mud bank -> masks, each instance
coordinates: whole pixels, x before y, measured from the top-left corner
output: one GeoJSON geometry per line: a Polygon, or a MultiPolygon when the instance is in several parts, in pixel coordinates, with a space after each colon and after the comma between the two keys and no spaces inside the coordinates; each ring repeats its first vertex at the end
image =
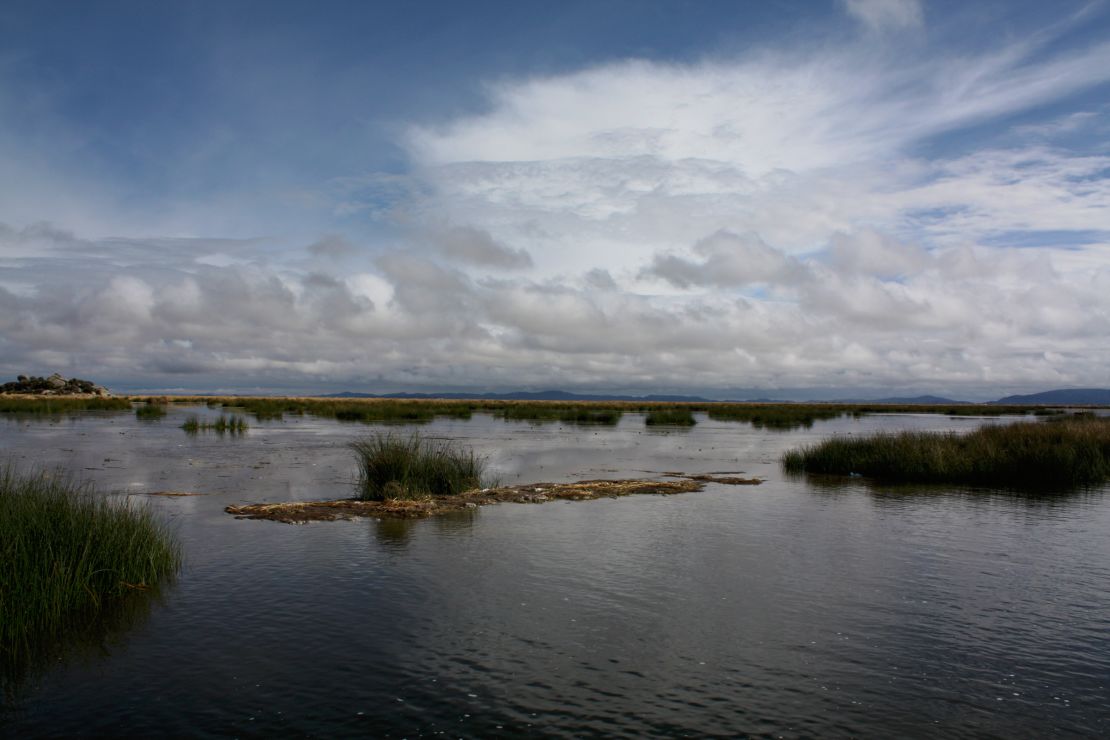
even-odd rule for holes
{"type": "Polygon", "coordinates": [[[501,503],[543,503],[556,500],[585,500],[643,494],[666,495],[701,491],[708,482],[732,485],[758,485],[762,480],[731,477],[722,478],[700,475],[677,480],[660,481],[648,480],[594,480],[571,483],[542,483],[475,490],[456,495],[412,500],[392,499],[384,501],[364,501],[356,499],[229,506],[224,511],[242,519],[261,519],[291,523],[319,521],[345,520],[363,517],[386,518],[418,518],[501,503]]]}

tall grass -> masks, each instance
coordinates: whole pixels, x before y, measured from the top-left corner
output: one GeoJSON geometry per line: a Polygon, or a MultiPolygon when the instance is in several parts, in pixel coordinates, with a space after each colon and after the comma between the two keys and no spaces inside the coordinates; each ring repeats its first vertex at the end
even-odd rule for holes
{"type": "Polygon", "coordinates": [[[1110,417],[1090,417],[984,426],[968,434],[921,432],[882,433],[866,437],[834,437],[816,445],[788,452],[781,460],[786,472],[846,475],[853,473],[891,482],[950,483],[1021,488],[1071,487],[1098,484],[1110,478],[1110,417]]]}
{"type": "Polygon", "coordinates": [[[654,408],[648,410],[645,419],[646,425],[689,426],[696,424],[691,408],[684,406],[654,408]]]}
{"type": "Polygon", "coordinates": [[[390,434],[380,434],[352,442],[350,446],[356,455],[359,468],[359,498],[364,500],[407,499],[452,495],[483,486],[483,475],[486,465],[485,458],[475,455],[472,450],[462,448],[450,441],[428,439],[415,434],[404,437],[390,434]]]}
{"type": "Polygon", "coordinates": [[[570,424],[585,424],[616,425],[622,417],[622,410],[613,408],[593,407],[585,405],[568,405],[515,404],[506,406],[496,413],[504,419],[540,422],[560,422],[570,424]]]}
{"type": "Polygon", "coordinates": [[[755,428],[763,428],[783,431],[812,426],[815,421],[838,418],[846,413],[844,409],[836,407],[824,407],[812,405],[723,405],[709,407],[707,412],[710,419],[721,421],[739,421],[751,423],[755,428]]]}
{"type": "Polygon", "coordinates": [[[137,420],[157,420],[167,416],[167,411],[165,405],[151,402],[148,402],[138,407],[135,410],[137,420]]]}
{"type": "Polygon", "coordinates": [[[37,414],[59,414],[78,411],[101,410],[126,411],[131,409],[130,401],[124,398],[82,397],[52,397],[48,396],[32,397],[10,397],[0,396],[0,413],[37,414]]]}
{"type": "Polygon", "coordinates": [[[473,406],[468,401],[434,401],[355,399],[252,398],[226,399],[223,406],[240,407],[260,420],[281,419],[287,413],[300,415],[307,413],[317,416],[345,421],[365,422],[386,421],[411,422],[427,422],[437,417],[470,418],[473,406]]]}
{"type": "Polygon", "coordinates": [[[19,473],[9,465],[0,467],[0,651],[14,653],[65,628],[68,619],[90,620],[109,602],[137,589],[148,589],[172,575],[180,564],[180,549],[169,531],[147,508],[111,502],[88,487],[46,472],[19,473]]]}

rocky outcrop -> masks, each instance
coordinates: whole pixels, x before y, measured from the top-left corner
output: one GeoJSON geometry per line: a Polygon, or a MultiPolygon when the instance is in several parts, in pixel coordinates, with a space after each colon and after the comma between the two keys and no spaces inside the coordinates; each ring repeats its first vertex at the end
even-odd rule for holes
{"type": "Polygon", "coordinates": [[[48,395],[79,395],[110,396],[107,389],[90,381],[77,378],[66,379],[57,372],[47,377],[28,376],[22,375],[18,376],[16,381],[0,384],[0,393],[7,394],[48,395]]]}

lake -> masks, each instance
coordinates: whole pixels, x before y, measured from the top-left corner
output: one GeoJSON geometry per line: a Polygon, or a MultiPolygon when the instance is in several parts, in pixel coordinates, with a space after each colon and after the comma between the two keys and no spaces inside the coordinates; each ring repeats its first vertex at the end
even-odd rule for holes
{"type": "Polygon", "coordinates": [[[1104,737],[1110,734],[1110,500],[1105,489],[1032,496],[981,490],[873,486],[858,478],[828,484],[787,477],[778,466],[783,451],[831,435],[902,429],[962,430],[1005,421],[908,414],[836,419],[786,433],[704,418],[693,429],[647,429],[640,414],[626,414],[617,427],[510,422],[484,415],[413,426],[352,424],[305,416],[255,423],[243,436],[189,435],[178,428],[188,414],[215,415],[210,409],[173,406],[162,421],[138,421],[133,414],[87,413],[53,419],[0,419],[0,454],[21,466],[62,467],[118,496],[148,503],[172,522],[185,549],[182,572],[138,620],[25,679],[0,710],[0,732],[7,736],[156,735],[184,736],[367,735],[387,737],[616,736],[1104,737]],[[761,486],[708,485],[704,492],[536,505],[508,503],[431,519],[338,521],[297,525],[235,519],[222,510],[232,504],[351,496],[357,469],[347,442],[385,428],[458,440],[487,456],[502,484],[739,471],[766,479],[761,486]],[[166,489],[207,494],[173,499],[140,495],[166,489]]]}

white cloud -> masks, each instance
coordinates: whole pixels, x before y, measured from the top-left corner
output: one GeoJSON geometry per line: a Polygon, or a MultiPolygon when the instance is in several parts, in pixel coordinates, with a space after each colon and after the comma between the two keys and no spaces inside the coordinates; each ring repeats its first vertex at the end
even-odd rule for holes
{"type": "Polygon", "coordinates": [[[891,29],[917,28],[924,24],[924,10],[920,0],[842,0],[846,11],[854,18],[872,31],[881,31],[891,29]]]}
{"type": "MultiPolygon", "coordinates": [[[[1110,81],[1110,45],[1054,50],[1045,34],[962,57],[917,56],[879,44],[770,51],[684,64],[626,61],[554,76],[502,81],[491,88],[486,112],[410,129],[403,140],[414,164],[411,174],[333,180],[319,208],[373,216],[393,229],[373,245],[335,231],[298,242],[295,257],[269,240],[95,238],[97,228],[0,227],[0,335],[6,372],[45,372],[31,363],[66,362],[90,376],[178,377],[338,380],[383,379],[397,386],[463,385],[699,388],[841,385],[926,388],[938,392],[1048,384],[1104,385],[1110,352],[1110,154],[1069,149],[1064,139],[1106,128],[1107,112],[1097,105],[1005,131],[999,122],[1110,81]],[[961,134],[987,122],[997,130],[989,145],[972,146],[961,134]]],[[[874,29],[913,28],[922,22],[918,4],[847,3],[848,10],[874,29]]]]}

